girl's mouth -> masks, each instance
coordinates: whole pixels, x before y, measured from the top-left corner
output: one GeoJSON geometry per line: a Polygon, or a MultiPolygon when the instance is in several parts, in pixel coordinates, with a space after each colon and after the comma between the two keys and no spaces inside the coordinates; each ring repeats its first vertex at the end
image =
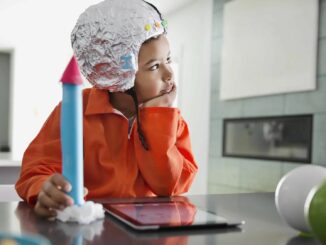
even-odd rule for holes
{"type": "Polygon", "coordinates": [[[164,93],[169,93],[173,91],[175,87],[175,84],[173,83],[174,84],[168,87],[164,90],[162,90],[163,93],[166,94],[164,93]]]}

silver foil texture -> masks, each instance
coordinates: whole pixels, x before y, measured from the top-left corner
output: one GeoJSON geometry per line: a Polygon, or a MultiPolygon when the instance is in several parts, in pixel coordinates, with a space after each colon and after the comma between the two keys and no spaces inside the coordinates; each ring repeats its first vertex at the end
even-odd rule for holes
{"type": "Polygon", "coordinates": [[[166,31],[166,21],[162,19],[158,13],[152,6],[141,0],[106,0],[86,9],[80,16],[71,34],[71,40],[74,54],[77,59],[80,69],[83,74],[95,87],[108,90],[112,92],[125,91],[134,86],[135,76],[138,69],[138,53],[143,42],[152,37],[162,34],[166,31]]]}

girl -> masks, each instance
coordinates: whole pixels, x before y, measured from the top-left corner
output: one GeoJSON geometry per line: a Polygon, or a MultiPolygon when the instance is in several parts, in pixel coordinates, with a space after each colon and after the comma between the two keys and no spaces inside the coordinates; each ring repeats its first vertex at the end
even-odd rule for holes
{"type": "MultiPolygon", "coordinates": [[[[171,61],[169,44],[166,35],[167,24],[156,7],[142,0],[106,0],[87,9],[79,18],[71,36],[74,53],[83,74],[94,86],[83,91],[84,181],[88,191],[87,199],[114,197],[164,196],[176,195],[187,192],[197,171],[197,167],[191,149],[188,127],[177,108],[173,108],[172,104],[176,96],[176,89],[173,72],[170,65],[171,61]]],[[[71,190],[71,186],[60,174],[62,170],[60,131],[60,113],[61,103],[53,111],[36,137],[28,147],[24,154],[21,173],[16,185],[17,192],[24,200],[33,205],[36,213],[41,216],[48,217],[56,216],[56,211],[74,203],[66,193],[71,190]]]]}

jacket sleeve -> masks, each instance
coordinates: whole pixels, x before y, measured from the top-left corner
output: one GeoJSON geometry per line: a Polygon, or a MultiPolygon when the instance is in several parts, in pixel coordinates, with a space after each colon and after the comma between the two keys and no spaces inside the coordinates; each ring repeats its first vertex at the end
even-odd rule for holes
{"type": "Polygon", "coordinates": [[[60,129],[60,104],[53,111],[34,140],[30,144],[23,155],[22,166],[20,176],[15,186],[19,196],[30,204],[34,205],[38,194],[41,189],[43,184],[46,179],[55,173],[61,173],[61,152],[60,129]]]}
{"type": "Polygon", "coordinates": [[[187,192],[193,180],[198,168],[193,156],[191,148],[188,126],[180,114],[179,110],[175,108],[163,107],[150,107],[140,109],[140,124],[145,136],[147,142],[149,146],[149,152],[144,149],[137,134],[135,137],[136,156],[140,171],[147,184],[156,195],[163,196],[177,195],[182,193],[187,192]]]}

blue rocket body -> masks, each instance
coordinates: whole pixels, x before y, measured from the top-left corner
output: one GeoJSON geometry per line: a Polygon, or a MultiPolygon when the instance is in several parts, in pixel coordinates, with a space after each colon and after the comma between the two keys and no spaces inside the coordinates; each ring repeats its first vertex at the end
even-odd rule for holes
{"type": "Polygon", "coordinates": [[[83,180],[83,135],[82,112],[82,85],[76,84],[63,83],[63,95],[61,111],[61,128],[62,166],[62,173],[65,178],[72,186],[72,190],[68,194],[74,201],[74,205],[81,205],[84,203],[83,192],[84,181],[83,180]]]}

